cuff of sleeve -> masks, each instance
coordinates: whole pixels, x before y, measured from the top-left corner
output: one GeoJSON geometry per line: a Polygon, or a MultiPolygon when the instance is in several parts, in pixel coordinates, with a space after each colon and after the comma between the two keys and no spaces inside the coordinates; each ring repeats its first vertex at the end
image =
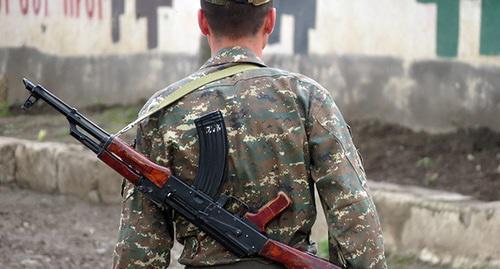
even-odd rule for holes
{"type": "MultiPolygon", "coordinates": [[[[326,212],[329,225],[329,230],[330,242],[337,242],[340,250],[350,266],[349,268],[386,268],[382,234],[377,213],[371,199],[369,197],[331,212],[326,212]]],[[[330,248],[334,246],[330,243],[330,248]]]]}

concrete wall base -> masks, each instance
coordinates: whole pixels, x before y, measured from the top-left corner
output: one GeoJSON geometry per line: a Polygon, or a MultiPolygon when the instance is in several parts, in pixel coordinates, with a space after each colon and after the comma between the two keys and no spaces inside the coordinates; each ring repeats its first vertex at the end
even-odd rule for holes
{"type": "Polygon", "coordinates": [[[482,202],[463,195],[414,187],[402,186],[384,183],[370,182],[373,196],[378,209],[383,227],[386,246],[387,251],[405,255],[417,256],[422,260],[435,264],[446,265],[459,268],[500,268],[500,202],[482,202]]]}
{"type": "Polygon", "coordinates": [[[0,138],[0,183],[15,183],[20,186],[42,192],[74,195],[88,201],[99,203],[117,203],[121,200],[120,196],[121,186],[121,177],[96,158],[94,154],[81,146],[57,143],[44,143],[8,138],[0,138]]]}

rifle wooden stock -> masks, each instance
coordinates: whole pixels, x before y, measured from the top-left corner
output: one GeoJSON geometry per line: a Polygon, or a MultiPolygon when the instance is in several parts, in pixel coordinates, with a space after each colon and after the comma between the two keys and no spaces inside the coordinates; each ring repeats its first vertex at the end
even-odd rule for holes
{"type": "Polygon", "coordinates": [[[280,242],[272,240],[268,240],[259,254],[261,256],[269,259],[284,265],[287,269],[343,269],[335,265],[326,260],[320,258],[301,251],[280,242]]]}

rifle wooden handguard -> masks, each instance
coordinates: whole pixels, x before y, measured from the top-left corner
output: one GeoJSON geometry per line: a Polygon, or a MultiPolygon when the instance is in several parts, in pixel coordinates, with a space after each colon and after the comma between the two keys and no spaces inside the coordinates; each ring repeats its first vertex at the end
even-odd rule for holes
{"type": "Polygon", "coordinates": [[[137,185],[141,174],[147,178],[160,188],[162,188],[172,174],[171,170],[165,167],[156,164],[148,159],[143,155],[137,152],[123,141],[116,137],[112,137],[105,150],[98,155],[99,160],[100,159],[118,172],[134,184],[137,185]],[[123,161],[116,160],[116,157],[120,158],[123,161]],[[124,163],[130,164],[126,167],[124,163]]]}

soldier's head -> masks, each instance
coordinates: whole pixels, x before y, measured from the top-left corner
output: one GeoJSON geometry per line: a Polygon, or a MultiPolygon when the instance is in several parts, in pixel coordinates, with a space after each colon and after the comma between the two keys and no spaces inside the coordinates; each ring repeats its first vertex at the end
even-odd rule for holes
{"type": "Polygon", "coordinates": [[[200,0],[201,5],[201,9],[198,14],[198,19],[201,30],[203,34],[213,38],[223,38],[233,40],[237,40],[242,38],[257,37],[260,35],[270,35],[274,27],[276,16],[276,12],[273,6],[273,0],[200,0]]]}

